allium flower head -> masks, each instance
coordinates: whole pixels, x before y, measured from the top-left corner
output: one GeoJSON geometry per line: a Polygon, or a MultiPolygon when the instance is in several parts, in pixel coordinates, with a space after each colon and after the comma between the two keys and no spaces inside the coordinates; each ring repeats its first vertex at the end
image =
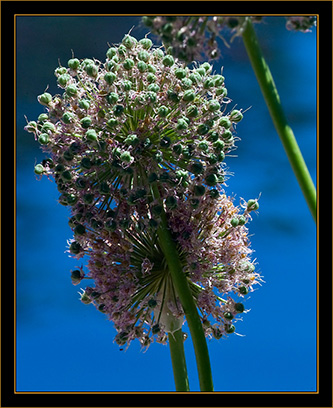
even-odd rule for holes
{"type": "Polygon", "coordinates": [[[157,35],[168,48],[168,52],[177,57],[188,64],[201,59],[217,59],[220,55],[219,46],[217,40],[221,39],[227,47],[228,45],[224,33],[233,33],[231,40],[236,36],[242,34],[245,25],[246,19],[250,18],[254,22],[260,22],[263,17],[211,16],[143,16],[143,23],[150,29],[153,34],[157,35]]]}
{"type": "Polygon", "coordinates": [[[145,37],[139,41],[128,34],[118,46],[112,46],[107,50],[105,62],[92,59],[70,59],[67,67],[56,67],[55,74],[62,94],[53,96],[45,91],[37,99],[47,110],[38,117],[38,122],[30,121],[25,129],[33,133],[49,157],[35,167],[35,174],[54,176],[60,195],[59,202],[72,210],[69,224],[75,236],[69,243],[69,253],[78,260],[88,254],[87,274],[80,268],[71,272],[72,283],[78,285],[86,277],[94,280],[94,286],[85,288],[81,296],[82,303],[93,304],[113,321],[118,332],[115,341],[122,346],[137,337],[146,348],[154,338],[163,343],[166,339],[166,333],[178,330],[183,324],[184,314],[172,281],[156,231],[161,221],[162,213],[166,216],[191,287],[201,313],[206,333],[219,337],[235,330],[231,323],[235,315],[244,311],[244,307],[229,297],[222,299],[223,295],[233,292],[242,298],[260,280],[249,257],[250,252],[245,223],[250,219],[249,212],[258,208],[257,200],[240,210],[221,190],[225,179],[225,157],[234,148],[235,126],[244,116],[240,110],[227,111],[229,102],[223,76],[212,73],[212,67],[207,62],[190,70],[159,48],[153,48],[151,40],[145,37]],[[158,198],[153,192],[152,185],[160,192],[158,198]]]}

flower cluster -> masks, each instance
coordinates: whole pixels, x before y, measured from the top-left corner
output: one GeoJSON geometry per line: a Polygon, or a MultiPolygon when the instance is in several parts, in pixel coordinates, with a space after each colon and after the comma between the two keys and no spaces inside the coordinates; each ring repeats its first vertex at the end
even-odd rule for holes
{"type": "MultiPolygon", "coordinates": [[[[244,28],[246,19],[245,17],[214,16],[151,16],[143,16],[143,23],[150,29],[152,33],[160,37],[162,42],[168,47],[168,51],[174,56],[188,63],[204,58],[215,59],[219,57],[220,53],[217,39],[220,38],[226,45],[227,43],[222,33],[223,30],[231,32],[233,35],[232,39],[236,36],[241,34],[244,28]]],[[[248,17],[254,22],[260,22],[263,17],[248,17]]]]}
{"type": "Polygon", "coordinates": [[[244,297],[260,279],[251,260],[246,224],[250,217],[249,212],[259,209],[257,200],[250,200],[241,208],[235,207],[222,189],[226,174],[225,158],[235,147],[235,126],[243,117],[241,110],[229,109],[224,76],[212,73],[212,65],[205,63],[189,69],[161,49],[153,47],[150,39],[144,38],[139,41],[129,34],[123,38],[122,43],[107,50],[105,63],[92,59],[79,60],[73,56],[68,62],[68,67],[59,67],[54,71],[63,94],[53,96],[46,91],[37,98],[46,109],[37,120],[27,123],[26,130],[33,133],[48,157],[35,167],[35,174],[53,176],[60,194],[59,202],[72,210],[69,224],[75,236],[69,243],[69,254],[78,259],[88,255],[87,274],[82,268],[71,271],[72,282],[79,285],[84,278],[93,279],[94,286],[85,288],[81,296],[82,303],[91,303],[113,321],[118,332],[115,340],[119,345],[128,344],[137,337],[146,348],[154,338],[164,343],[167,333],[180,329],[184,320],[184,313],[175,290],[157,234],[162,215],[166,216],[187,277],[201,314],[206,334],[220,337],[236,330],[232,322],[236,315],[244,311],[244,306],[230,297],[223,299],[230,291],[244,297]],[[157,198],[152,186],[160,192],[157,198]]]}
{"type": "MultiPolygon", "coordinates": [[[[263,21],[263,17],[259,16],[250,16],[246,17],[234,16],[144,16],[142,20],[144,24],[150,29],[153,34],[157,35],[168,48],[168,52],[182,60],[188,64],[194,61],[204,58],[215,59],[220,56],[219,46],[216,39],[220,38],[226,46],[230,46],[225,38],[227,34],[232,34],[230,42],[236,37],[242,35],[248,19],[255,23],[259,23],[263,21]]],[[[316,17],[312,16],[304,17],[287,17],[286,28],[290,30],[309,32],[311,27],[316,25],[316,17]]]]}
{"type": "Polygon", "coordinates": [[[311,32],[310,28],[314,26],[316,26],[316,17],[314,16],[307,16],[299,17],[293,16],[295,17],[287,17],[286,27],[289,31],[290,30],[305,32],[311,32]]]}

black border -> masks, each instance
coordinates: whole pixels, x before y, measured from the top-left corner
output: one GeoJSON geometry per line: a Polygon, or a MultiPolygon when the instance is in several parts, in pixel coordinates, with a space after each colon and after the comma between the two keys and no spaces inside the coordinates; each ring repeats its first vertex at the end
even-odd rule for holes
{"type": "Polygon", "coordinates": [[[14,190],[8,181],[8,173],[12,172],[13,167],[8,168],[8,159],[11,166],[14,153],[10,143],[12,130],[14,98],[12,81],[13,75],[13,34],[15,14],[123,14],[200,14],[288,14],[304,14],[319,15],[320,25],[319,56],[321,80],[320,85],[320,103],[321,135],[319,172],[325,176],[320,186],[319,204],[323,222],[320,229],[321,242],[325,243],[320,252],[324,259],[321,263],[320,304],[320,381],[318,394],[302,393],[268,393],[232,394],[216,393],[212,394],[200,393],[179,394],[173,393],[155,393],[89,394],[85,393],[73,394],[15,394],[13,382],[14,374],[13,358],[14,354],[13,299],[13,287],[14,283],[12,271],[8,270],[8,257],[14,242],[3,221],[2,237],[1,300],[2,324],[1,355],[2,359],[1,394],[1,407],[64,407],[77,406],[85,407],[120,406],[160,407],[183,406],[277,407],[287,406],[318,407],[332,407],[332,326],[332,304],[331,299],[332,275],[327,263],[332,258],[327,236],[328,229],[332,224],[330,217],[332,213],[331,191],[328,187],[332,186],[331,172],[327,172],[327,163],[331,163],[332,144],[332,3],[328,1],[275,1],[271,2],[255,1],[246,2],[242,1],[194,1],[180,2],[176,1],[144,2],[82,1],[78,2],[60,1],[42,2],[1,1],[1,33],[2,45],[1,50],[2,62],[1,73],[2,107],[1,136],[2,191],[1,210],[2,220],[13,215],[13,200],[7,193],[14,190]]]}

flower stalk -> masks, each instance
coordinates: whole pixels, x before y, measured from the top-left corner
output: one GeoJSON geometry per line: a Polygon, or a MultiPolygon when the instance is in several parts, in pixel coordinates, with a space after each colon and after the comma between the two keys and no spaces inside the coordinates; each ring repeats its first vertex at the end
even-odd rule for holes
{"type": "Polygon", "coordinates": [[[251,20],[248,17],[245,28],[242,34],[244,44],[250,60],[251,64],[256,76],[270,114],[277,132],[280,138],[290,163],[307,203],[313,218],[316,223],[316,190],[294,134],[288,123],[282,107],[279,95],[271,72],[262,52],[251,20]]]}
{"type": "Polygon", "coordinates": [[[175,383],[176,391],[190,391],[186,363],[184,349],[184,337],[183,333],[181,329],[180,329],[172,333],[169,333],[168,336],[171,358],[175,383]]]}
{"type": "MultiPolygon", "coordinates": [[[[171,233],[169,229],[165,212],[161,213],[161,222],[157,231],[162,249],[168,265],[174,286],[181,302],[191,334],[195,353],[199,379],[200,387],[201,391],[213,391],[213,384],[208,349],[201,321],[189,286],[181,264],[175,242],[172,238],[171,233]]],[[[154,182],[152,186],[153,197],[158,200],[160,196],[157,186],[154,182]]],[[[178,332],[176,337],[179,338],[178,332]]],[[[177,376],[181,375],[178,372],[177,376]]],[[[182,370],[184,375],[184,368],[182,370]]]]}

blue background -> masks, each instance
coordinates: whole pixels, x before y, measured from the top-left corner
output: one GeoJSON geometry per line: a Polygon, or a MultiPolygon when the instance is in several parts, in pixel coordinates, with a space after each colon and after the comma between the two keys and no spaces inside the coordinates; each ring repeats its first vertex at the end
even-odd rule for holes
{"type": "MultiPolygon", "coordinates": [[[[79,300],[79,286],[72,286],[69,271],[82,264],[66,255],[66,240],[73,236],[67,223],[68,209],[57,203],[59,194],[54,183],[44,178],[38,182],[33,172],[34,165],[44,158],[32,136],[23,130],[26,115],[29,120],[36,120],[42,109],[35,98],[49,85],[50,94],[57,93],[56,79],[52,72],[58,65],[58,58],[64,66],[74,50],[76,58],[93,57],[103,60],[109,43],[118,43],[134,25],[132,35],[142,38],[148,30],[140,24],[140,17],[41,17],[19,16],[17,20],[16,50],[17,54],[17,130],[16,134],[17,170],[16,178],[17,198],[17,326],[17,391],[174,391],[174,384],[168,347],[154,343],[144,354],[136,341],[125,352],[112,342],[116,332],[111,323],[92,306],[83,305],[79,300]]],[[[236,195],[236,204],[240,197],[255,198],[261,193],[259,215],[254,215],[250,228],[252,244],[265,283],[246,300],[246,307],[251,310],[237,326],[237,332],[246,336],[229,335],[229,339],[209,341],[215,391],[316,391],[316,228],[272,123],[241,40],[237,37],[229,50],[221,43],[222,57],[214,66],[218,72],[222,64],[229,95],[238,108],[249,109],[237,129],[240,139],[235,158],[229,158],[228,165],[234,176],[229,179],[227,193],[236,195]]],[[[316,180],[316,28],[306,34],[286,31],[284,17],[266,17],[263,23],[255,27],[275,80],[287,116],[297,138],[312,177],[316,180]]],[[[193,349],[189,338],[185,343],[191,391],[199,390],[193,349]]]]}

